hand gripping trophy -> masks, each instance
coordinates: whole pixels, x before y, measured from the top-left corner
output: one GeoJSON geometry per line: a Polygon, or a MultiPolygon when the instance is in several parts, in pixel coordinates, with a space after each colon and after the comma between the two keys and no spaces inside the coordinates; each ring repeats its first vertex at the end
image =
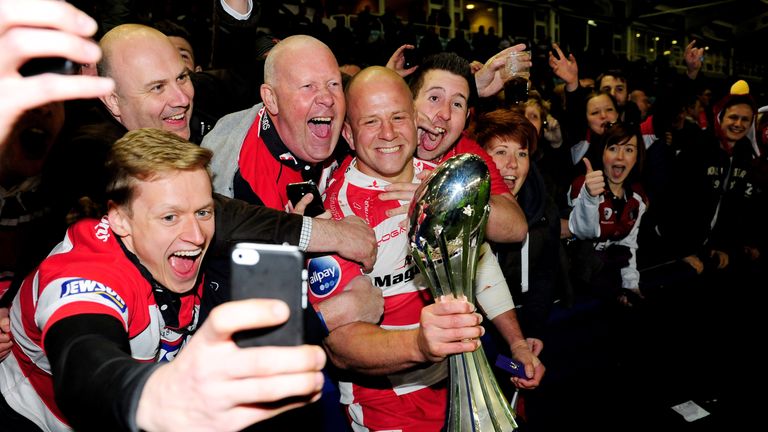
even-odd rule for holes
{"type": "MultiPolygon", "coordinates": [[[[475,277],[480,248],[489,212],[490,174],[484,161],[476,155],[462,154],[451,158],[439,166],[419,188],[409,211],[411,251],[416,263],[427,282],[435,299],[445,295],[464,296],[471,301],[475,301],[475,277]]],[[[451,355],[449,359],[450,381],[450,391],[447,424],[445,430],[451,432],[482,431],[511,431],[517,428],[513,413],[494,376],[483,350],[479,349],[473,352],[451,355]]]]}

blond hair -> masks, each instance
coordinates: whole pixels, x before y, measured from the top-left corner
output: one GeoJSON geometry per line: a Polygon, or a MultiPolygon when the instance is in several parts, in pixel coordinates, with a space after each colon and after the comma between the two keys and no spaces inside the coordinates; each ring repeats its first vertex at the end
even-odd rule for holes
{"type": "Polygon", "coordinates": [[[106,194],[108,199],[119,206],[129,204],[133,197],[135,185],[140,181],[149,181],[162,174],[177,171],[191,171],[199,169],[206,170],[210,176],[208,165],[212,157],[211,151],[191,143],[171,132],[163,130],[150,128],[131,130],[113,144],[106,166],[109,173],[106,194]]]}

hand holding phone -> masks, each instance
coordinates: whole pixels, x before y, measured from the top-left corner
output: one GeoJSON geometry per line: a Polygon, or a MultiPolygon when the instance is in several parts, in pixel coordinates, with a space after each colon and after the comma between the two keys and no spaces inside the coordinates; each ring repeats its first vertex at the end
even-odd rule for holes
{"type": "Polygon", "coordinates": [[[19,74],[25,77],[37,75],[45,73],[54,73],[64,75],[74,75],[78,73],[78,65],[68,59],[61,57],[43,57],[41,58],[34,58],[28,61],[19,68],[19,74]]]}
{"type": "Polygon", "coordinates": [[[304,211],[304,216],[314,217],[325,212],[321,196],[317,187],[314,183],[315,182],[307,181],[305,182],[291,183],[286,186],[286,190],[288,198],[295,207],[302,198],[307,194],[312,194],[313,198],[311,203],[307,205],[304,211]]]}
{"type": "Polygon", "coordinates": [[[421,57],[419,53],[416,48],[411,49],[405,49],[403,53],[404,59],[404,68],[409,69],[412,67],[421,65],[421,57]]]}
{"type": "Polygon", "coordinates": [[[515,377],[526,379],[528,379],[526,374],[524,365],[520,362],[500,354],[499,354],[496,361],[495,365],[503,370],[507,371],[515,377]]]}
{"type": "Polygon", "coordinates": [[[283,300],[290,308],[290,317],[286,323],[273,327],[249,330],[236,333],[233,338],[240,347],[255,346],[291,346],[304,344],[304,323],[303,318],[307,303],[306,271],[303,267],[304,259],[302,252],[296,246],[247,243],[238,243],[233,247],[230,258],[232,299],[267,298],[283,300]]]}

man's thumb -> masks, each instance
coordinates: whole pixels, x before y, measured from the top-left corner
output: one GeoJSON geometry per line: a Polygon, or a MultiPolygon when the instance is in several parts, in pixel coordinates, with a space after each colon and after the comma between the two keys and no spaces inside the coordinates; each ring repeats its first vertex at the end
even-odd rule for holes
{"type": "Polygon", "coordinates": [[[589,159],[585,157],[584,159],[583,157],[583,161],[586,167],[586,173],[590,173],[593,172],[593,168],[589,159]]]}

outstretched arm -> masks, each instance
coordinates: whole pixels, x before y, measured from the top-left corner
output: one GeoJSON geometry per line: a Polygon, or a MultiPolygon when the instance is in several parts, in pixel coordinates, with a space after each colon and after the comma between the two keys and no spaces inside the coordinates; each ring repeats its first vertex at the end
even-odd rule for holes
{"type": "Polygon", "coordinates": [[[136,414],[137,424],[142,430],[163,431],[190,430],[237,430],[318,399],[323,382],[321,370],[325,363],[325,356],[321,348],[317,346],[239,348],[232,340],[233,333],[245,329],[275,326],[285,321],[289,314],[287,305],[280,301],[259,299],[226,303],[214,309],[208,319],[174,361],[158,368],[149,377],[141,394],[136,414]]]}
{"type": "MultiPolygon", "coordinates": [[[[510,53],[524,51],[526,47],[525,44],[518,44],[503,50],[488,59],[483,67],[474,74],[479,97],[486,97],[495,95],[504,87],[504,81],[501,72],[505,65],[510,53]]],[[[532,64],[529,60],[526,64],[529,68],[532,64]]]]}
{"type": "Polygon", "coordinates": [[[386,67],[394,71],[399,75],[404,78],[414,72],[419,66],[413,66],[409,68],[405,68],[405,51],[415,49],[414,45],[406,44],[399,47],[388,60],[386,67]]]}
{"type": "Polygon", "coordinates": [[[464,300],[444,298],[423,308],[420,317],[420,325],[417,329],[403,330],[387,330],[375,325],[363,323],[355,323],[335,329],[326,339],[325,343],[330,357],[335,364],[341,368],[373,375],[380,375],[398,372],[429,362],[439,362],[451,354],[473,351],[479,347],[479,337],[484,333],[480,324],[482,317],[474,311],[473,305],[464,300]]]}
{"type": "Polygon", "coordinates": [[[698,74],[701,69],[703,62],[704,48],[695,48],[696,40],[692,40],[686,47],[684,55],[684,59],[686,66],[686,74],[691,80],[695,80],[697,78],[698,74]]]}
{"type": "Polygon", "coordinates": [[[97,31],[96,21],[66,2],[43,0],[18,1],[14,0],[0,0],[0,96],[0,148],[5,142],[9,132],[22,113],[30,109],[55,101],[92,98],[109,94],[114,87],[113,79],[78,75],[69,76],[48,73],[23,78],[17,70],[31,58],[46,57],[64,57],[76,63],[85,64],[96,63],[102,56],[97,44],[87,38],[97,31]]]}
{"type": "Polygon", "coordinates": [[[512,309],[491,320],[507,343],[510,348],[513,358],[524,364],[527,379],[514,377],[512,378],[512,382],[518,387],[526,389],[536,388],[539,384],[545,372],[545,367],[539,360],[537,355],[543,347],[543,343],[538,339],[531,338],[525,339],[521,330],[517,319],[515,310],[512,309]],[[535,354],[532,349],[537,349],[535,354]]]}
{"type": "Polygon", "coordinates": [[[486,233],[487,239],[497,242],[521,242],[527,234],[528,228],[525,216],[517,201],[511,193],[491,195],[490,200],[490,204],[491,208],[486,229],[486,233]]]}
{"type": "Polygon", "coordinates": [[[574,56],[571,53],[567,58],[557,43],[553,43],[552,46],[557,56],[553,55],[553,51],[549,51],[549,64],[555,74],[566,83],[566,91],[571,92],[575,91],[579,87],[578,74],[578,65],[574,56]]]}
{"type": "Polygon", "coordinates": [[[287,305],[280,301],[261,299],[231,302],[214,309],[208,319],[174,361],[160,366],[154,363],[141,363],[131,357],[129,341],[122,322],[111,315],[101,314],[82,314],[62,319],[51,326],[45,336],[45,349],[51,364],[57,403],[76,430],[142,430],[163,431],[186,430],[237,430],[303,404],[318,397],[323,381],[320,371],[325,362],[324,352],[318,346],[239,348],[232,340],[232,334],[240,330],[278,325],[286,320],[289,313],[287,305]],[[275,403],[287,397],[298,397],[287,403],[275,403]],[[81,404],[86,398],[90,404],[81,404]]]}
{"type": "Polygon", "coordinates": [[[313,228],[307,251],[312,252],[334,252],[346,259],[361,264],[363,270],[367,272],[372,270],[376,261],[378,245],[374,232],[363,219],[356,216],[349,216],[339,220],[324,219],[316,218],[312,219],[313,228]]]}
{"type": "Polygon", "coordinates": [[[355,322],[362,322],[374,324],[378,324],[383,313],[384,301],[381,289],[372,285],[371,279],[364,275],[360,275],[348,282],[343,292],[320,303],[318,307],[328,331],[332,332],[341,326],[355,322]]]}

